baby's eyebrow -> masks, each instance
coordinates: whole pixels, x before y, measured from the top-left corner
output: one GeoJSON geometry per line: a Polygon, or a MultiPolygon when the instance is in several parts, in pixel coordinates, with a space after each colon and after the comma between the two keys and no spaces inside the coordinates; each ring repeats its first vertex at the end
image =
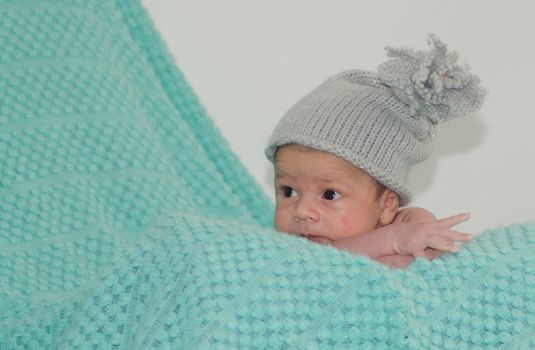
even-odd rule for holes
{"type": "Polygon", "coordinates": [[[275,173],[275,178],[280,179],[280,178],[284,178],[295,179],[295,177],[288,174],[282,171],[278,170],[275,173]]]}
{"type": "Polygon", "coordinates": [[[333,182],[337,182],[342,181],[340,180],[342,179],[334,177],[336,178],[320,178],[319,180],[322,182],[330,183],[333,182]]]}
{"type": "Polygon", "coordinates": [[[333,178],[322,178],[318,180],[325,186],[328,187],[334,185],[335,187],[342,186],[351,186],[349,182],[345,178],[341,177],[337,177],[333,178]]]}

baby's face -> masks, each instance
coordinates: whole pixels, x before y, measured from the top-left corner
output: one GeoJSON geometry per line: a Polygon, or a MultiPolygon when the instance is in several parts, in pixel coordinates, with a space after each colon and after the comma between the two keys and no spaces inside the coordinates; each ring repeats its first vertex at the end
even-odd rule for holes
{"type": "Polygon", "coordinates": [[[344,160],[332,154],[296,145],[287,145],[280,148],[277,153],[275,167],[276,210],[275,217],[275,225],[278,230],[292,234],[303,236],[312,241],[327,244],[332,241],[360,234],[381,226],[380,217],[383,207],[377,196],[377,185],[371,176],[344,160]]]}

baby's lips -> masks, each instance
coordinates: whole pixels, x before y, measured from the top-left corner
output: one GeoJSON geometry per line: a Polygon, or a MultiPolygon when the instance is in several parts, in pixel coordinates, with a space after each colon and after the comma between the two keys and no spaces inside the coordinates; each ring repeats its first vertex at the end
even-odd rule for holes
{"type": "Polygon", "coordinates": [[[312,242],[314,242],[320,244],[324,244],[329,245],[331,241],[327,238],[322,236],[309,235],[305,234],[301,234],[300,236],[312,242]]]}

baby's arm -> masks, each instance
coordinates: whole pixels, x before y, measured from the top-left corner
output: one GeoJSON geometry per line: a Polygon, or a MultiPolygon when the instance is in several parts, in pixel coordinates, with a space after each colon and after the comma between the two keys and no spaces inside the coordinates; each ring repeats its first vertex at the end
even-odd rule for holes
{"type": "Polygon", "coordinates": [[[440,251],[458,251],[454,241],[468,241],[472,236],[451,230],[452,227],[468,219],[469,214],[460,214],[445,219],[437,220],[434,215],[425,209],[417,208],[408,208],[399,212],[391,224],[382,227],[363,234],[332,242],[332,246],[358,254],[367,256],[392,267],[404,267],[414,261],[414,257],[426,257],[431,258],[441,255],[440,251]]]}
{"type": "Polygon", "coordinates": [[[419,223],[433,222],[437,220],[436,216],[429,211],[423,208],[415,207],[409,207],[411,208],[406,208],[399,211],[394,218],[393,223],[404,223],[408,222],[419,223]]]}

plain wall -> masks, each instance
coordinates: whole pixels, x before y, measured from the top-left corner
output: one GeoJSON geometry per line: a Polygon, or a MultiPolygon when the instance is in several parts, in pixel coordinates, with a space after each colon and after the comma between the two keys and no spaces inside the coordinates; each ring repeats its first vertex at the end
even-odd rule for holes
{"type": "Polygon", "coordinates": [[[207,110],[251,174],[272,198],[272,169],[262,153],[268,138],[279,119],[292,104],[329,76],[347,69],[375,70],[376,66],[385,60],[384,46],[408,46],[428,50],[427,33],[433,32],[461,55],[461,62],[467,62],[481,79],[489,94],[483,108],[476,114],[440,125],[431,158],[413,169],[410,186],[414,194],[412,205],[426,207],[440,218],[468,210],[473,218],[458,229],[475,233],[500,225],[535,220],[535,164],[534,130],[535,76],[535,1],[416,1],[347,1],[275,0],[269,1],[145,0],[145,5],[179,67],[183,71],[207,110]]]}

